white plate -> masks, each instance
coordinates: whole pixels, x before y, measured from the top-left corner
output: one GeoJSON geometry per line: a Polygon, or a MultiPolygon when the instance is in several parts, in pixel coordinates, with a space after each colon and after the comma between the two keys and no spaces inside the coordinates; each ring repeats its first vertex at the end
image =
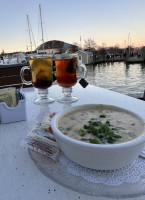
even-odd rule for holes
{"type": "Polygon", "coordinates": [[[29,149],[28,151],[31,158],[33,160],[37,167],[42,173],[53,181],[67,188],[77,192],[92,196],[108,197],[113,198],[126,198],[137,197],[143,195],[145,195],[145,177],[142,177],[142,178],[139,182],[135,183],[125,183],[118,186],[109,186],[102,184],[94,183],[84,180],[82,177],[76,176],[68,172],[67,167],[64,165],[59,161],[56,162],[49,158],[35,152],[34,151],[29,149]]]}

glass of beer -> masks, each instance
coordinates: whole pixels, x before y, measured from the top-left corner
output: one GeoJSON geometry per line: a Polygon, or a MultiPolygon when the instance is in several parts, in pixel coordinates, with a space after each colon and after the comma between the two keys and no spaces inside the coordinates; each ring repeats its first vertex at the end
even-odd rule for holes
{"type": "Polygon", "coordinates": [[[35,104],[44,105],[54,102],[54,99],[48,97],[48,88],[51,87],[51,86],[53,82],[53,58],[50,56],[51,57],[45,56],[40,57],[36,56],[38,57],[33,57],[29,59],[29,66],[25,66],[21,69],[20,74],[22,81],[25,85],[30,85],[31,83],[34,87],[38,89],[38,93],[40,97],[34,100],[34,102],[35,104]],[[31,71],[32,80],[30,81],[26,81],[24,78],[24,72],[26,69],[31,71]]]}
{"type": "Polygon", "coordinates": [[[58,85],[62,87],[62,90],[63,96],[56,100],[63,103],[68,102],[75,102],[79,99],[76,97],[72,96],[72,86],[73,86],[78,82],[76,81],[82,78],[85,78],[87,71],[86,66],[83,64],[78,64],[77,59],[77,55],[73,54],[57,54],[59,55],[55,55],[55,61],[56,73],[56,77],[58,85]],[[79,77],[77,77],[77,66],[80,67],[82,67],[84,71],[83,76],[79,77]]]}

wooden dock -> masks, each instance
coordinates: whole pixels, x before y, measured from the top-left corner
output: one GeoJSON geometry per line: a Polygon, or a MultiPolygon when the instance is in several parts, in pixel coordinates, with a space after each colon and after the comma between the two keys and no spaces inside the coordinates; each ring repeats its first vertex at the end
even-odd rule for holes
{"type": "MultiPolygon", "coordinates": [[[[32,87],[32,85],[26,86],[28,85],[24,85],[22,83],[20,75],[20,71],[22,67],[23,66],[16,66],[14,67],[0,67],[0,89],[8,87],[14,87],[19,88],[23,85],[23,88],[24,87],[32,87]]],[[[25,80],[31,80],[31,75],[30,71],[26,70],[25,71],[25,80]]]]}

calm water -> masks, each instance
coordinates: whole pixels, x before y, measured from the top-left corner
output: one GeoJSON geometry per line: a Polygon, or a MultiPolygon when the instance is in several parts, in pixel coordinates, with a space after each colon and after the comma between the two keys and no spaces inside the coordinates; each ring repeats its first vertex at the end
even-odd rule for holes
{"type": "Polygon", "coordinates": [[[86,78],[89,83],[97,86],[115,91],[124,94],[135,97],[142,97],[145,89],[145,64],[127,64],[123,62],[117,62],[113,63],[106,63],[93,65],[89,65],[87,66],[88,72],[87,78],[86,78]]]}

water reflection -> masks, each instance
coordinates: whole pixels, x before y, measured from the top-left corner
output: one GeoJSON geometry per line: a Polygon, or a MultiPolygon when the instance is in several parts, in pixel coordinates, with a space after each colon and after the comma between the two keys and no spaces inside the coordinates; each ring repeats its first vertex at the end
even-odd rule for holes
{"type": "Polygon", "coordinates": [[[145,74],[145,64],[144,62],[141,66],[142,74],[145,74]]]}
{"type": "Polygon", "coordinates": [[[126,79],[129,75],[129,71],[130,65],[128,64],[126,64],[125,72],[126,76],[126,79]]]}
{"type": "Polygon", "coordinates": [[[87,78],[86,78],[89,83],[97,86],[115,91],[124,94],[131,96],[138,97],[142,97],[144,92],[145,82],[145,64],[127,64],[123,62],[112,62],[108,63],[105,63],[93,65],[88,65],[87,67],[88,71],[87,78]]]}

